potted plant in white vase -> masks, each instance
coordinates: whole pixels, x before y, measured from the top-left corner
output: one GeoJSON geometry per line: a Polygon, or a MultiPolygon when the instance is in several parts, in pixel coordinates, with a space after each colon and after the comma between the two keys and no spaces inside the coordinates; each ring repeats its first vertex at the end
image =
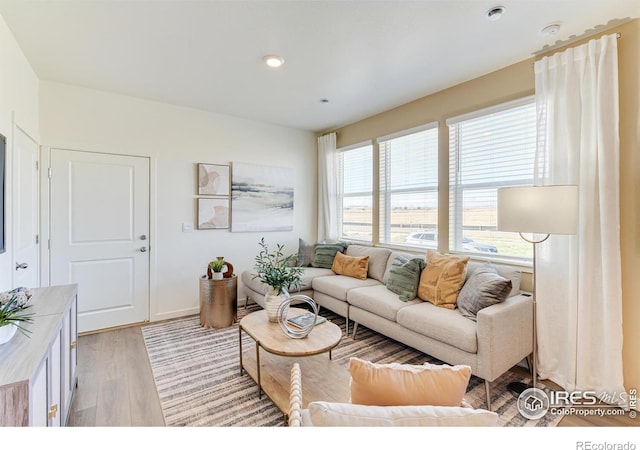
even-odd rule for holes
{"type": "Polygon", "coordinates": [[[265,308],[270,322],[277,322],[277,311],[281,303],[289,297],[289,291],[299,289],[303,270],[302,268],[293,266],[296,260],[296,254],[285,255],[283,251],[284,245],[278,243],[276,251],[270,251],[263,237],[259,243],[261,250],[255,259],[255,267],[256,273],[254,277],[270,286],[271,290],[265,295],[265,308]]]}
{"type": "Polygon", "coordinates": [[[223,271],[226,264],[223,258],[218,258],[209,263],[209,267],[211,270],[211,280],[222,280],[224,276],[223,271]]]}
{"type": "Polygon", "coordinates": [[[32,305],[28,304],[31,297],[31,291],[27,288],[18,288],[11,291],[0,293],[0,345],[9,341],[18,329],[26,335],[30,331],[23,327],[24,324],[33,322],[33,314],[24,312],[32,305]]]}

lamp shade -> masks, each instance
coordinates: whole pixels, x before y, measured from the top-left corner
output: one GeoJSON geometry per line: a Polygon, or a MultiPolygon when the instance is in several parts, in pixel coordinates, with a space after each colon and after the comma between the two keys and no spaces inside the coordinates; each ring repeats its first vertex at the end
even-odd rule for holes
{"type": "Polygon", "coordinates": [[[575,185],[555,185],[553,186],[519,187],[502,188],[498,189],[497,204],[497,230],[525,233],[556,234],[575,234],[577,230],[578,191],[575,185]]]}

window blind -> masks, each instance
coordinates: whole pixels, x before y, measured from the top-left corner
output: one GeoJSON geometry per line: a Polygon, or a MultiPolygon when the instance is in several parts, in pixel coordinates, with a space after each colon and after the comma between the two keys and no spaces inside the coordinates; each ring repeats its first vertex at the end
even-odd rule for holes
{"type": "Polygon", "coordinates": [[[341,189],[339,207],[340,214],[341,234],[342,238],[372,242],[373,207],[373,146],[369,144],[361,144],[340,150],[340,183],[341,189]]]}
{"type": "Polygon", "coordinates": [[[497,253],[501,256],[529,257],[531,248],[516,235],[497,231],[497,189],[501,187],[532,184],[536,142],[536,113],[533,96],[521,100],[446,121],[449,126],[450,156],[449,166],[450,196],[450,249],[455,251],[497,253]]]}
{"type": "Polygon", "coordinates": [[[379,215],[380,231],[379,242],[384,243],[399,243],[422,244],[408,241],[410,234],[426,229],[434,231],[437,227],[438,164],[438,143],[437,122],[419,128],[378,139],[380,171],[380,217],[379,215]]]}

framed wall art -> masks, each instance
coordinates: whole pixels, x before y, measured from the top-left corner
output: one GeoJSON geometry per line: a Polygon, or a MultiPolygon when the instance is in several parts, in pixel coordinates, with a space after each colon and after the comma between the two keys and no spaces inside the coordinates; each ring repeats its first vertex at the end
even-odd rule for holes
{"type": "Polygon", "coordinates": [[[229,198],[197,198],[198,214],[197,221],[199,230],[210,229],[229,229],[229,198]]]}
{"type": "Polygon", "coordinates": [[[292,168],[276,167],[242,163],[233,163],[232,188],[232,215],[231,232],[281,231],[293,231],[294,216],[293,212],[294,196],[295,173],[292,168]]]}
{"type": "Polygon", "coordinates": [[[230,169],[229,165],[223,165],[199,163],[198,166],[198,195],[228,196],[230,193],[230,169]]]}

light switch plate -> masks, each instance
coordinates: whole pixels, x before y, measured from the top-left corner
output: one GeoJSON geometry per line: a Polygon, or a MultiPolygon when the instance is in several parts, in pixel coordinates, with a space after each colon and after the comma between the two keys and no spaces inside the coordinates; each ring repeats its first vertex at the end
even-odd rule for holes
{"type": "Polygon", "coordinates": [[[193,223],[187,222],[186,222],[182,224],[182,232],[185,233],[189,233],[193,232],[193,223]]]}

